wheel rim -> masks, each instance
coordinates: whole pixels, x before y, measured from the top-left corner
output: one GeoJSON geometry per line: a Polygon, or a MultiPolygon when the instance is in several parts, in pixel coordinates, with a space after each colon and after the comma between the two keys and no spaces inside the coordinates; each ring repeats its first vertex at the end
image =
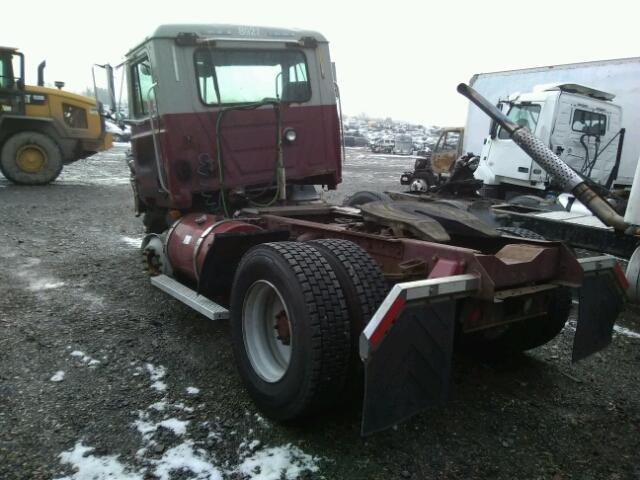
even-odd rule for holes
{"type": "Polygon", "coordinates": [[[37,173],[43,170],[47,162],[47,156],[43,149],[35,145],[27,145],[19,150],[16,157],[16,163],[19,169],[26,173],[37,173]]]}
{"type": "Polygon", "coordinates": [[[286,373],[290,363],[292,347],[292,331],[289,313],[282,296],[277,288],[269,282],[264,280],[258,280],[249,288],[244,301],[242,315],[243,339],[248,358],[254,371],[260,378],[269,383],[274,383],[282,379],[286,373]]]}

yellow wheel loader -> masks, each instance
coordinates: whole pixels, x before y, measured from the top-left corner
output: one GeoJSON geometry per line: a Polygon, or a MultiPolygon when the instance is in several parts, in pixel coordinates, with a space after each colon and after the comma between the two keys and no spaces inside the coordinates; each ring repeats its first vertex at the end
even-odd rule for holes
{"type": "Polygon", "coordinates": [[[106,132],[105,121],[98,103],[94,99],[62,90],[64,83],[55,82],[57,89],[44,87],[44,61],[38,67],[38,86],[25,86],[24,55],[14,48],[0,47],[0,170],[5,177],[14,183],[28,185],[40,185],[49,183],[57,178],[64,165],[89,156],[97,152],[111,148],[112,140],[111,134],[106,132]]]}

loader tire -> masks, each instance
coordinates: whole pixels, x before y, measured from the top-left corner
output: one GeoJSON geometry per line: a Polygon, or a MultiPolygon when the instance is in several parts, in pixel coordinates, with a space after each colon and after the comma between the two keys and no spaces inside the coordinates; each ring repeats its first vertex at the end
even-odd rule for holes
{"type": "Polygon", "coordinates": [[[335,272],[318,250],[309,245],[296,242],[278,242],[259,245],[248,251],[241,260],[236,272],[231,293],[231,327],[234,355],[240,375],[256,405],[268,416],[277,420],[293,420],[327,408],[337,403],[344,388],[349,366],[351,340],[346,303],[335,272]]]}
{"type": "Polygon", "coordinates": [[[363,381],[363,374],[362,362],[359,356],[359,337],[365,327],[385,298],[389,290],[381,268],[366,251],[356,244],[347,240],[331,239],[324,239],[307,242],[322,254],[335,272],[345,297],[350,324],[351,342],[351,356],[345,393],[351,397],[361,392],[363,381]]]}
{"type": "Polygon", "coordinates": [[[63,166],[62,154],[56,142],[49,136],[39,132],[31,131],[25,131],[13,135],[5,142],[0,153],[0,170],[5,177],[16,184],[25,185],[43,185],[54,181],[59,175],[63,166]]]}

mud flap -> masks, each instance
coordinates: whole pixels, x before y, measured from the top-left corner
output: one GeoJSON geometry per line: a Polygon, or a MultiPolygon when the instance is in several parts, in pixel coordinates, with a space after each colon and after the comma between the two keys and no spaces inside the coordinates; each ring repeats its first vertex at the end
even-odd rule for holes
{"type": "Polygon", "coordinates": [[[360,354],[365,366],[365,392],[363,404],[362,434],[367,435],[390,427],[418,413],[428,407],[442,405],[447,398],[450,373],[455,325],[455,311],[457,299],[477,290],[479,282],[475,275],[458,275],[449,277],[396,284],[365,329],[360,340],[360,354]]]}
{"type": "Polygon", "coordinates": [[[572,352],[572,361],[577,362],[607,347],[611,342],[614,323],[624,306],[625,300],[626,280],[617,262],[611,257],[596,257],[592,259],[580,259],[581,263],[585,272],[583,283],[579,291],[579,300],[578,317],[572,352]]]}

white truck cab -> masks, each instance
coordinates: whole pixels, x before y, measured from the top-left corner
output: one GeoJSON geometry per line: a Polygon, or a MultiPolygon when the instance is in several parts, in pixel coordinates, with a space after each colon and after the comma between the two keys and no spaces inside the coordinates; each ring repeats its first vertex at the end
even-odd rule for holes
{"type": "MultiPolygon", "coordinates": [[[[574,83],[537,85],[530,93],[513,93],[508,99],[500,101],[498,106],[515,122],[526,127],[544,142],[570,166],[578,172],[602,184],[606,183],[615,164],[621,126],[622,108],[611,101],[616,97],[612,94],[574,83]]],[[[474,176],[483,181],[485,186],[504,186],[501,196],[512,187],[521,192],[521,187],[543,191],[549,187],[551,179],[545,171],[537,164],[496,125],[492,123],[489,136],[485,138],[478,168],[474,176]]]]}

